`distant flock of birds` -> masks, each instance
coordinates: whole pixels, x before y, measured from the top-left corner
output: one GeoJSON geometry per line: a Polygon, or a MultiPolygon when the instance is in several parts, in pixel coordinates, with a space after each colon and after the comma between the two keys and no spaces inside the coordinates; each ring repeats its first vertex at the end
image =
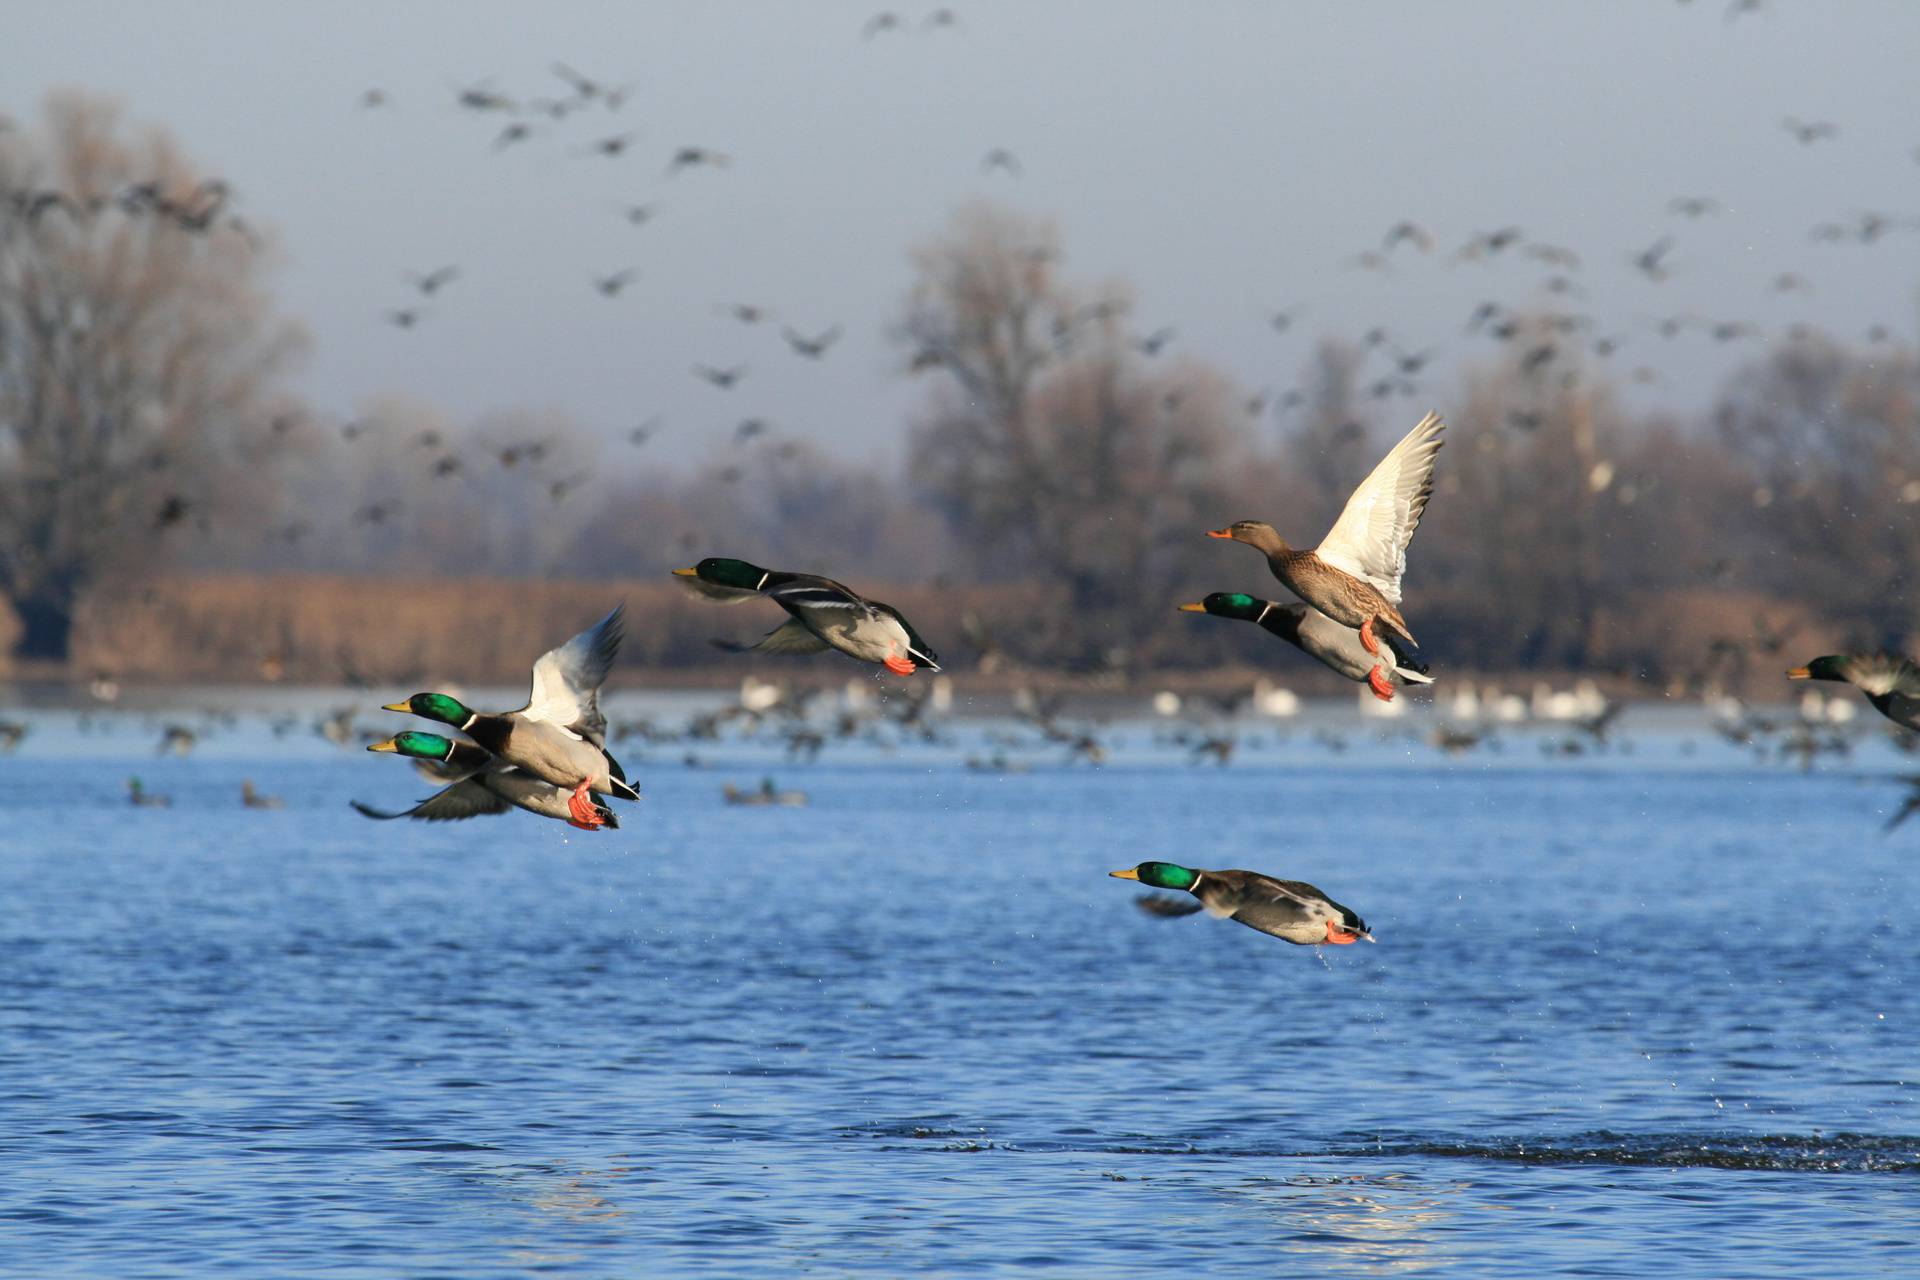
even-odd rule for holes
{"type": "MultiPolygon", "coordinates": [[[[1568,384],[1579,378],[1578,351],[1607,361],[1630,343],[1632,328],[1603,329],[1598,317],[1565,310],[1517,308],[1489,299],[1476,305],[1465,321],[1464,335],[1519,345],[1517,367],[1531,380],[1557,372],[1568,384]]],[[[477,117],[505,121],[489,144],[496,153],[527,143],[571,118],[620,113],[632,100],[633,86],[588,75],[559,60],[551,68],[558,92],[516,98],[483,81],[452,90],[456,107],[477,117]]],[[[130,214],[153,214],[197,234],[222,225],[254,242],[253,229],[227,209],[233,192],[217,179],[183,193],[170,193],[150,181],[112,197],[74,195],[52,188],[10,192],[13,210],[32,223],[58,212],[80,220],[116,204],[130,214]]],[[[1582,255],[1568,246],[1531,238],[1517,225],[1476,231],[1446,257],[1451,263],[1486,262],[1512,255],[1536,261],[1549,272],[1541,286],[1556,299],[1581,299],[1582,255]]],[[[1382,326],[1366,332],[1362,347],[1384,359],[1384,368],[1366,376],[1363,394],[1376,401],[1416,396],[1441,347],[1407,345],[1382,326]]],[[[1814,225],[1808,236],[1814,243],[1874,245],[1897,233],[1920,232],[1920,216],[1868,210],[1814,225]]],[[[1404,251],[1431,256],[1440,246],[1439,237],[1420,223],[1403,219],[1389,226],[1378,242],[1347,259],[1352,268],[1391,272],[1404,251]]],[[[464,276],[457,263],[404,275],[415,297],[383,312],[388,324],[412,331],[427,319],[429,306],[464,276]]],[[[915,32],[958,32],[966,27],[957,11],[941,6],[918,16],[883,9],[862,22],[857,34],[868,41],[915,32]]],[[[1722,344],[1760,336],[1758,325],[1683,312],[1643,322],[1665,340],[1696,333],[1722,344]]],[[[1639,277],[1656,284],[1673,278],[1678,237],[1664,233],[1625,257],[1639,277]]],[[[817,362],[845,335],[844,326],[836,322],[811,330],[782,324],[780,334],[794,355],[817,362]]],[[[669,178],[697,169],[727,170],[731,155],[704,144],[671,147],[662,172],[669,178]]],[[[1786,115],[1778,121],[1781,131],[1801,147],[1832,143],[1842,134],[1837,122],[1786,115]]],[[[1307,391],[1258,391],[1245,402],[1249,416],[1293,412],[1307,405],[1307,391]]],[[[1681,194],[1667,202],[1667,213],[1694,223],[1726,213],[1725,204],[1709,195],[1681,194]]],[[[616,161],[632,154],[638,135],[626,130],[579,143],[580,154],[616,161]]],[[[640,277],[639,267],[627,266],[591,275],[585,283],[604,299],[620,299],[640,277]]],[[[694,363],[691,374],[721,391],[733,390],[750,374],[747,364],[694,363]]],[[[1011,148],[995,145],[980,158],[981,172],[1021,179],[1027,167],[1011,148]]],[[[1163,324],[1130,340],[1134,350],[1151,359],[1178,340],[1175,327],[1163,324]]],[[[1773,273],[1765,290],[1777,296],[1811,294],[1814,285],[1798,270],[1773,273]]],[[[635,228],[651,224],[661,211],[657,200],[619,205],[616,213],[635,228]]],[[[1268,310],[1268,323],[1277,334],[1289,333],[1308,308],[1297,303],[1268,310]]],[[[746,417],[731,432],[736,446],[773,435],[766,418],[746,417]]],[[[769,307],[734,301],[721,308],[743,324],[756,325],[773,317],[769,307]]],[[[1507,410],[1506,425],[1524,433],[1539,429],[1546,415],[1523,405],[1507,410]]],[[[398,510],[398,501],[370,504],[353,515],[356,525],[379,525],[398,510]]],[[[582,475],[548,478],[551,499],[562,502],[591,477],[582,475]]],[[[393,96],[377,86],[359,95],[358,107],[373,112],[393,107],[393,96]]],[[[449,451],[432,461],[433,477],[460,475],[463,460],[449,451]]],[[[662,425],[656,416],[626,432],[636,448],[652,440],[662,425]]],[[[160,528],[180,523],[190,513],[178,499],[155,519],[160,528]]],[[[939,352],[921,352],[908,358],[910,372],[941,365],[939,352]]],[[[1734,0],[1728,19],[1763,12],[1760,0],[1734,0]]],[[[1893,327],[1876,321],[1864,333],[1870,344],[1891,341],[1893,327]]],[[[1631,370],[1634,382],[1657,382],[1657,369],[1644,363],[1631,370]]],[[[298,521],[280,532],[290,544],[310,531],[298,521]]],[[[745,473],[733,466],[722,471],[721,480],[736,483],[745,473]]],[[[358,439],[347,423],[342,438],[358,439]]]]}
{"type": "MultiPolygon", "coordinates": [[[[1540,374],[1558,363],[1577,376],[1567,361],[1584,332],[1591,353],[1606,360],[1628,342],[1629,332],[1601,332],[1595,317],[1562,312],[1545,314],[1543,335],[1528,314],[1490,300],[1477,305],[1466,324],[1466,334],[1527,343],[1520,364],[1527,374],[1540,374]]],[[[616,112],[626,105],[630,92],[555,61],[551,71],[569,92],[519,100],[482,83],[457,90],[454,101],[469,112],[516,117],[493,141],[495,151],[530,140],[536,133],[529,116],[555,124],[596,105],[616,112]]],[[[1519,226],[1477,231],[1447,257],[1450,262],[1490,261],[1508,254],[1534,259],[1552,272],[1543,287],[1555,297],[1578,299],[1586,292],[1574,277],[1583,265],[1582,255],[1566,246],[1529,238],[1519,226]]],[[[1367,333],[1366,348],[1386,352],[1388,368],[1370,381],[1366,394],[1379,400],[1419,394],[1418,376],[1439,354],[1438,348],[1408,350],[1381,327],[1367,333]]],[[[1873,244],[1890,233],[1920,231],[1920,217],[1867,211],[1816,225],[1809,235],[1814,242],[1873,244]]],[[[1382,272],[1391,271],[1400,248],[1430,255],[1440,245],[1435,233],[1415,222],[1403,219],[1389,226],[1376,247],[1364,248],[1348,260],[1351,267],[1382,272]]],[[[965,27],[955,9],[937,8],[917,19],[893,10],[878,11],[862,24],[858,32],[865,41],[912,31],[959,31],[965,27]]],[[[1681,314],[1648,322],[1664,339],[1698,331],[1723,344],[1760,334],[1754,324],[1681,314]]],[[[1641,278],[1657,283],[1672,279],[1677,236],[1662,235],[1625,257],[1641,278]]],[[[1778,122],[1783,133],[1803,147],[1832,141],[1841,135],[1838,123],[1786,115],[1778,122]]],[[[1710,196],[1683,193],[1668,201],[1667,213],[1693,222],[1727,212],[1724,203],[1710,196]]],[[[698,166],[727,167],[731,158],[708,147],[688,146],[675,149],[664,171],[670,176],[698,166]]],[[[981,172],[1022,178],[1027,167],[1012,148],[994,145],[981,156],[981,172]]],[[[1247,401],[1250,414],[1300,408],[1306,393],[1296,388],[1278,396],[1263,391],[1247,401]]],[[[635,134],[622,133],[584,144],[582,153],[618,159],[628,153],[635,134]]],[[[1162,353],[1178,336],[1173,326],[1161,326],[1132,340],[1134,348],[1150,357],[1162,353]]],[[[1778,272],[1767,286],[1773,294],[1809,294],[1814,286],[1799,272],[1778,272]]],[[[614,298],[638,276],[631,268],[594,278],[594,288],[614,298]]],[[[1297,303],[1268,313],[1273,330],[1286,334],[1306,309],[1297,303]]],[[[653,220],[660,206],[650,202],[623,206],[620,213],[637,227],[653,220]]],[[[804,334],[788,329],[785,336],[797,353],[819,358],[804,334]]],[[[392,105],[385,90],[371,89],[361,96],[362,108],[392,105]]],[[[1537,414],[1516,409],[1509,424],[1526,431],[1537,427],[1537,414]]],[[[417,307],[390,312],[392,322],[409,328],[421,318],[417,307]]],[[[729,307],[746,323],[754,323],[766,313],[758,306],[729,307]]],[[[1892,327],[1876,322],[1866,333],[1870,343],[1890,340],[1892,327]]],[[[1758,0],[1737,0],[1728,16],[1762,11],[1758,0]]],[[[694,372],[723,388],[731,388],[744,373],[719,381],[698,365],[694,372]]],[[[1632,372],[1635,382],[1656,381],[1657,371],[1643,364],[1632,372]]],[[[927,367],[919,356],[908,367],[927,367]]]]}
{"type": "MultiPolygon", "coordinates": [[[[233,210],[234,191],[215,178],[178,192],[152,180],[112,193],[72,192],[46,185],[0,193],[5,209],[32,226],[60,216],[81,224],[113,209],[131,217],[154,218],[195,236],[224,230],[257,244],[254,229],[233,210]]],[[[1464,335],[1515,345],[1520,373],[1544,386],[1552,374],[1568,385],[1582,376],[1576,354],[1611,360],[1632,342],[1634,326],[1605,328],[1598,317],[1569,310],[1516,308],[1498,300],[1478,302],[1464,321],[1464,335]]],[[[568,120],[606,119],[624,111],[633,99],[633,86],[585,73],[565,62],[554,61],[554,91],[515,97],[484,81],[451,89],[458,110],[500,126],[489,144],[496,153],[528,143],[568,120]]],[[[1531,237],[1517,225],[1477,230],[1443,256],[1451,263],[1489,262],[1513,256],[1537,262],[1546,273],[1541,287],[1556,299],[1581,300],[1583,255],[1568,246],[1531,237]]],[[[1362,395],[1378,402],[1417,396],[1442,347],[1406,343],[1382,325],[1365,332],[1362,347],[1384,363],[1365,376],[1362,395]]],[[[1819,223],[1808,234],[1814,243],[1871,246],[1920,230],[1920,216],[1865,209],[1819,223]]],[[[1347,260],[1356,269],[1390,273],[1411,254],[1429,256],[1442,250],[1440,239],[1430,228],[1403,218],[1347,260]]],[[[388,324],[411,331],[427,320],[429,308],[465,277],[461,265],[448,263],[403,275],[412,296],[383,312],[388,324]]],[[[902,38],[911,32],[958,33],[967,27],[955,8],[939,7],[917,14],[882,9],[860,24],[857,34],[865,42],[902,38]]],[[[1666,340],[1697,333],[1724,345],[1761,334],[1752,322],[1681,313],[1640,322],[1666,340]]],[[[1624,256],[1639,277],[1655,284],[1674,278],[1679,236],[1662,234],[1624,256]]],[[[846,336],[841,322],[810,326],[780,325],[781,338],[796,357],[819,362],[846,336]]],[[[696,170],[726,170],[732,155],[707,144],[670,146],[661,173],[670,178],[696,170]]],[[[1784,115],[1777,121],[1782,134],[1804,148],[1835,143],[1843,133],[1838,122],[1784,115]]],[[[1262,389],[1245,401],[1249,417],[1292,413],[1308,404],[1308,392],[1297,387],[1278,393],[1262,389]]],[[[630,130],[585,139],[576,148],[584,156],[618,161],[634,154],[638,135],[630,130]]],[[[1696,224],[1728,212],[1713,196],[1687,192],[1667,201],[1667,214],[1696,224]]],[[[435,480],[466,474],[468,461],[428,431],[425,466],[435,480]]],[[[503,470],[524,464],[535,475],[552,442],[537,440],[503,442],[496,450],[503,470]]],[[[752,371],[747,364],[691,364],[690,374],[722,392],[738,388],[752,371]]],[[[205,521],[195,501],[166,494],[154,512],[156,530],[205,521]]],[[[592,273],[584,283],[608,300],[622,298],[641,276],[637,266],[592,273]]],[[[1019,180],[1027,168],[1013,149],[997,145],[983,152],[980,170],[1019,180]]],[[[1174,325],[1160,325],[1129,340],[1147,359],[1162,355],[1179,339],[1174,325]]],[[[553,503],[564,502],[590,482],[591,473],[538,475],[553,503]]],[[[747,416],[730,431],[734,446],[773,441],[776,431],[765,417],[747,416]]],[[[350,516],[355,527],[383,526],[402,508],[394,499],[365,503],[350,516]]],[[[1814,284],[1799,271],[1772,274],[1765,291],[1777,296],[1811,294],[1814,284]]],[[[723,312],[747,326],[774,320],[773,310],[755,302],[720,303],[723,312]]],[[[1268,310],[1267,321],[1276,334],[1291,333],[1308,308],[1298,302],[1268,310]]],[[[1506,427],[1532,433],[1548,420],[1539,409],[1518,404],[1506,410],[1506,427]]],[[[662,212],[658,201],[620,204],[616,214],[635,227],[647,226],[662,212]]],[[[629,445],[642,448],[657,436],[663,423],[651,416],[625,432],[629,445]]],[[[376,434],[382,424],[357,417],[337,424],[348,443],[376,434]]],[[[396,106],[387,89],[372,86],[357,98],[362,111],[382,111],[396,106]]],[[[304,520],[274,530],[278,540],[297,544],[313,531],[304,520]]],[[[270,434],[282,436],[308,417],[292,411],[274,417],[270,434]]],[[[941,366],[940,352],[917,352],[906,361],[910,372],[941,366]]],[[[1728,19],[1764,12],[1761,0],[1734,0],[1728,19]]],[[[1083,318],[1114,318],[1124,305],[1096,301],[1083,318]]],[[[1892,326],[1875,322],[1864,333],[1870,344],[1891,341],[1892,326]]],[[[1658,371],[1643,363],[1631,372],[1635,382],[1657,381],[1658,371]]],[[[735,465],[719,472],[722,482],[738,482],[746,473],[735,465]]],[[[1223,601],[1212,612],[1233,618],[1238,605],[1223,601]]],[[[790,442],[776,446],[788,457],[796,452],[790,442]]],[[[1396,668],[1409,679],[1418,669],[1396,668]]],[[[0,133],[13,126],[0,116],[0,133]]]]}

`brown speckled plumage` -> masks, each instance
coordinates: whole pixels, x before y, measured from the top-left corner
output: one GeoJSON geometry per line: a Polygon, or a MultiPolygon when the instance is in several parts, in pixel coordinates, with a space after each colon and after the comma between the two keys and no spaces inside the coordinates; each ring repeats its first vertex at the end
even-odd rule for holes
{"type": "Polygon", "coordinates": [[[1412,644],[1418,646],[1399,610],[1373,585],[1323,561],[1315,552],[1292,549],[1269,523],[1244,519],[1229,527],[1231,539],[1248,544],[1263,553],[1275,578],[1301,599],[1343,625],[1356,628],[1376,618],[1412,644]]]}

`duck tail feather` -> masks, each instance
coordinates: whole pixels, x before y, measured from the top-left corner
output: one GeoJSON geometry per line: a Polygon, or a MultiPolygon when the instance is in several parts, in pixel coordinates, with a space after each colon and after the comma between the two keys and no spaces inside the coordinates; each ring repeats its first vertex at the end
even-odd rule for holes
{"type": "Polygon", "coordinates": [[[1394,657],[1396,665],[1404,676],[1418,683],[1430,683],[1429,667],[1418,654],[1417,647],[1409,644],[1398,634],[1380,636],[1394,657]]]}

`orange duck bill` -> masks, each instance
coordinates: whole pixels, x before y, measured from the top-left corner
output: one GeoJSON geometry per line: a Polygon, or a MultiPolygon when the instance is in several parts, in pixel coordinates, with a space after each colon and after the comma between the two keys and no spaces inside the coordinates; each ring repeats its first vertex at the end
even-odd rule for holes
{"type": "Polygon", "coordinates": [[[1232,539],[1233,535],[1231,527],[1207,531],[1207,536],[1218,539],[1232,539]]]}

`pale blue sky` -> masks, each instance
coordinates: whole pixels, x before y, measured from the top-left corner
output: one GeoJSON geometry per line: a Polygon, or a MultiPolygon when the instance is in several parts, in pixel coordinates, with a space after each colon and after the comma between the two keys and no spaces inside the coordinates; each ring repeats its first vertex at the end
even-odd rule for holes
{"type": "Polygon", "coordinates": [[[899,8],[905,29],[861,39],[876,3],[32,3],[4,0],[0,111],[25,118],[49,88],[77,85],[122,95],[135,116],[163,123],[240,190],[246,215],[278,226],[286,251],[279,296],[315,337],[302,386],[318,408],[344,414],[378,393],[405,392],[467,416],[518,406],[564,411],[611,437],[656,412],[668,422],[659,444],[697,461],[749,415],[852,452],[891,457],[922,389],[901,375],[884,335],[911,277],[905,254],[966,198],[988,193],[1060,222],[1071,273],[1133,281],[1139,328],[1177,327],[1176,349],[1218,362],[1252,389],[1289,386],[1316,334],[1385,324],[1411,347],[1442,347],[1429,401],[1446,410],[1456,369],[1486,349],[1460,332],[1481,297],[1521,302],[1547,271],[1522,260],[1450,266],[1401,248],[1391,275],[1347,266],[1401,217],[1417,218],[1449,246],[1506,223],[1583,254],[1587,306],[1629,339],[1621,368],[1650,363],[1664,380],[1632,391],[1634,404],[1696,408],[1752,345],[1718,348],[1703,337],[1663,344],[1647,325],[1671,313],[1779,325],[1806,319],[1854,336],[1881,321],[1913,340],[1920,233],[1893,233],[1874,246],[1812,244],[1808,228],[1873,210],[1920,216],[1920,4],[1775,0],[1731,23],[1721,0],[1546,4],[1523,0],[1375,3],[955,3],[959,30],[921,30],[932,3],[899,8]],[[506,119],[457,110],[456,88],[480,80],[518,99],[562,93],[553,59],[634,90],[622,113],[585,112],[498,156],[488,148],[506,119]],[[745,328],[717,310],[733,300],[765,305],[807,333],[841,322],[847,338],[820,364],[794,357],[771,327],[745,328]],[[411,297],[401,273],[452,262],[466,270],[411,333],[381,319],[411,297]],[[1668,232],[1678,237],[1665,285],[1639,279],[1627,258],[1668,232]],[[732,168],[664,177],[668,156],[686,143],[731,153],[732,168]],[[721,394],[690,375],[692,361],[752,366],[740,388],[721,394]],[[1784,115],[1838,122],[1838,139],[1801,147],[1780,126],[1784,115]],[[1692,223],[1666,212],[1674,195],[1715,196],[1728,212],[1692,223]],[[642,278],[616,301],[595,294],[589,278],[633,265],[642,278]],[[584,153],[587,141],[632,129],[639,136],[619,160],[584,153]],[[1291,336],[1275,337],[1265,311],[1295,301],[1310,307],[1291,336]],[[981,156],[1000,145],[1018,153],[1026,175],[983,174],[981,156]],[[1812,280],[1812,296],[1775,296],[1767,284],[1785,270],[1812,280]],[[657,219],[634,229],[615,210],[623,202],[658,201],[657,219]],[[392,96],[388,110],[356,110],[356,99],[375,85],[392,96]]]}

